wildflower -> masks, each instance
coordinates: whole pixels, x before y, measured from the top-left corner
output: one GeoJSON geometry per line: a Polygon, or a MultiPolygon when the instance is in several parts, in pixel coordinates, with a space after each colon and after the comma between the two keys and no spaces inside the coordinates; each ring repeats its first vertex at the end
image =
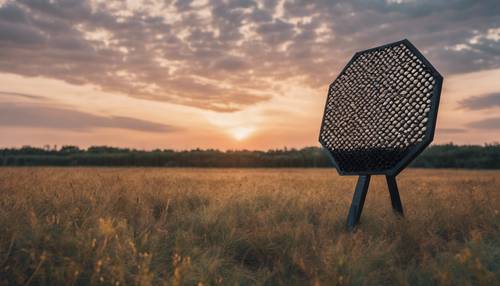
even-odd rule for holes
{"type": "Polygon", "coordinates": [[[40,260],[42,261],[45,261],[47,259],[47,255],[45,251],[44,250],[40,256],[40,260]]]}
{"type": "Polygon", "coordinates": [[[471,254],[470,250],[467,248],[460,253],[455,256],[458,261],[463,264],[467,262],[472,255],[471,254]]]}
{"type": "Polygon", "coordinates": [[[100,218],[99,221],[99,231],[105,236],[109,236],[113,234],[114,234],[114,230],[113,223],[111,219],[106,219],[100,218]]]}
{"type": "Polygon", "coordinates": [[[102,260],[98,260],[96,264],[96,272],[100,272],[102,264],[102,260]]]}
{"type": "Polygon", "coordinates": [[[137,250],[133,241],[129,240],[128,239],[128,244],[131,250],[134,255],[137,253],[137,250]]]}

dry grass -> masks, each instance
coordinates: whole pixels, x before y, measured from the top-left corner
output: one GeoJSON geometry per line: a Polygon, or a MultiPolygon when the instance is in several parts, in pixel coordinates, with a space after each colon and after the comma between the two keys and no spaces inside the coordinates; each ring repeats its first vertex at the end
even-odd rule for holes
{"type": "Polygon", "coordinates": [[[47,168],[2,168],[0,172],[0,284],[63,285],[105,284],[110,285],[212,285],[216,284],[271,285],[433,285],[500,285],[500,172],[413,170],[405,172],[398,178],[407,219],[399,219],[392,214],[388,192],[382,177],[373,179],[359,228],[354,234],[345,231],[345,221],[356,178],[337,176],[334,170],[147,169],[47,168]]]}

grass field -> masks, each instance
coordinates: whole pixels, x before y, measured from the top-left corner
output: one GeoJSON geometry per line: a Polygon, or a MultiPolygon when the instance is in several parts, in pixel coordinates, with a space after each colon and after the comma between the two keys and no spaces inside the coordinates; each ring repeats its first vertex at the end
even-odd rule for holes
{"type": "Polygon", "coordinates": [[[392,213],[388,193],[383,176],[372,179],[360,225],[354,234],[344,229],[356,177],[339,177],[333,169],[229,169],[65,168],[1,168],[0,173],[0,285],[82,285],[93,284],[114,285],[293,285],[500,285],[500,171],[407,170],[401,174],[398,181],[406,215],[406,219],[400,219],[392,213]]]}

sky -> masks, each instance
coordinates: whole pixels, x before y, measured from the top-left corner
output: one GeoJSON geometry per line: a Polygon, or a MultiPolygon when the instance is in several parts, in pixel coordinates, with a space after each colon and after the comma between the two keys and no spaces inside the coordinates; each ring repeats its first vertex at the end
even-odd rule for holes
{"type": "Polygon", "coordinates": [[[497,0],[472,1],[458,0],[283,1],[267,0],[138,1],[64,0],[0,0],[0,147],[71,145],[81,146],[106,145],[144,149],[181,149],[202,148],[235,149],[265,149],[288,147],[320,146],[317,141],[328,86],[355,52],[406,38],[414,44],[444,77],[435,143],[480,144],[500,142],[500,6],[497,0]]]}

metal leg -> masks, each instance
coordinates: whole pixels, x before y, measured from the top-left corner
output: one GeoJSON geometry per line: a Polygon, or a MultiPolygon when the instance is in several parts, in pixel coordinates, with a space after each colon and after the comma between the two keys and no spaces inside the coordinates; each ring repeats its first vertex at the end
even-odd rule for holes
{"type": "Polygon", "coordinates": [[[393,210],[402,216],[404,216],[404,214],[402,204],[400,198],[396,180],[395,176],[386,176],[386,179],[389,191],[390,192],[391,202],[393,210]]]}
{"type": "Polygon", "coordinates": [[[348,230],[352,230],[358,222],[360,218],[364,203],[368,189],[369,184],[370,180],[370,175],[359,176],[356,186],[348,216],[347,224],[348,230]]]}

